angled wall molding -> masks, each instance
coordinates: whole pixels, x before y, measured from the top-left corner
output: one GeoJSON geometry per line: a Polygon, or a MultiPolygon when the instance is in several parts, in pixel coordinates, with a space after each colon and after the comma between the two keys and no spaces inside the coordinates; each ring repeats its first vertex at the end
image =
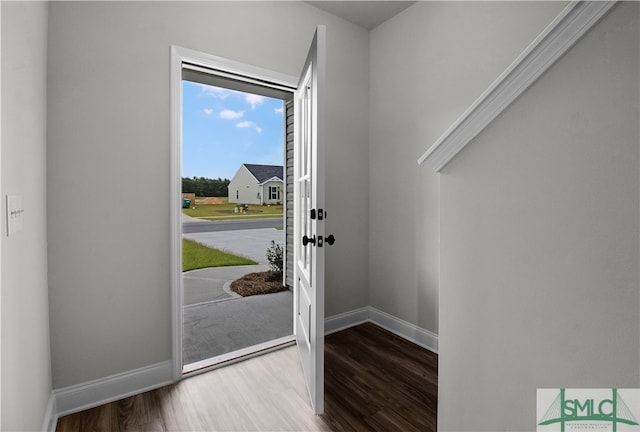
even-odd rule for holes
{"type": "Polygon", "coordinates": [[[616,0],[610,1],[572,1],[517,58],[444,133],[418,160],[419,165],[424,163],[438,172],[507,107],[531,85],[564,54],[618,2],[616,0]]]}

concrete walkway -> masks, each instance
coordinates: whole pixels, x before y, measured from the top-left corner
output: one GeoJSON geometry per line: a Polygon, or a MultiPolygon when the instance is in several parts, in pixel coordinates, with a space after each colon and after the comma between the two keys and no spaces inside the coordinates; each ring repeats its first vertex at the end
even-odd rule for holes
{"type": "Polygon", "coordinates": [[[183,341],[183,364],[187,365],[273,340],[288,336],[293,335],[292,310],[293,298],[290,290],[277,293],[187,306],[184,310],[183,341]]]}
{"type": "Polygon", "coordinates": [[[183,273],[184,300],[183,321],[183,364],[187,365],[293,334],[293,296],[291,290],[271,294],[242,297],[228,289],[231,282],[245,274],[266,269],[265,265],[249,266],[220,267],[196,270],[183,273]]]}
{"type": "Polygon", "coordinates": [[[254,266],[245,266],[217,267],[193,270],[187,272],[183,272],[183,303],[185,307],[187,306],[206,303],[234,298],[241,298],[241,296],[230,290],[229,286],[231,281],[235,280],[248,273],[265,271],[269,267],[265,265],[256,265],[254,266]]]}
{"type": "Polygon", "coordinates": [[[225,251],[250,258],[260,265],[221,267],[194,270],[183,273],[183,364],[187,365],[293,334],[293,296],[291,291],[287,291],[271,294],[242,297],[230,290],[229,286],[231,282],[248,273],[268,270],[266,251],[272,240],[281,245],[284,243],[284,231],[271,228],[261,229],[184,234],[183,237],[225,251]]]}

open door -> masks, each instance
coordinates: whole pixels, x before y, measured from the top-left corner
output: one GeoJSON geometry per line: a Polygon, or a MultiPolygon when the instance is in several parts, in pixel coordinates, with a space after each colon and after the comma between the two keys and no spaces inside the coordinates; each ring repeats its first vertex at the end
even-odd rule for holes
{"type": "Polygon", "coordinates": [[[324,182],[324,131],[325,37],[326,30],[324,26],[318,26],[295,93],[294,155],[294,330],[305,377],[314,411],[319,416],[324,410],[324,254],[326,240],[324,236],[324,222],[326,218],[324,182]]]}

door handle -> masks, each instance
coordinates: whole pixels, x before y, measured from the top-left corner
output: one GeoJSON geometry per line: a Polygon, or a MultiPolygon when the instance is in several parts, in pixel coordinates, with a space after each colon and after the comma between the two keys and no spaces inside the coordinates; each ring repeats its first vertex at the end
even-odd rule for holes
{"type": "Polygon", "coordinates": [[[315,235],[311,238],[310,238],[305,235],[303,235],[302,242],[303,246],[307,246],[309,244],[315,245],[316,241],[315,235]]]}
{"type": "Polygon", "coordinates": [[[335,242],[335,238],[333,234],[331,234],[325,238],[325,242],[330,245],[333,245],[335,242]]]}

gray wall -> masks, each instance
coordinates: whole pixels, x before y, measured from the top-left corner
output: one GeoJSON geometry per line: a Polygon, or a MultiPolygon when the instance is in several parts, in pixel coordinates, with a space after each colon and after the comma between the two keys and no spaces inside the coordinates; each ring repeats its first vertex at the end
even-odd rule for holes
{"type": "Polygon", "coordinates": [[[327,257],[327,317],[368,304],[440,335],[439,421],[441,430],[530,430],[535,421],[535,387],[640,387],[639,257],[638,4],[622,4],[437,176],[414,162],[564,6],[556,2],[480,3],[420,2],[370,33],[302,3],[52,2],[48,10],[42,3],[2,3],[2,193],[20,193],[26,198],[25,231],[2,241],[2,407],[1,429],[39,429],[51,387],[60,388],[167,360],[171,354],[169,262],[169,45],[174,44],[293,75],[298,73],[316,23],[328,25],[327,182],[327,229],[338,238],[327,257]],[[52,373],[49,369],[48,312],[50,316],[52,373]],[[47,311],[47,230],[50,292],[47,311]]]}
{"type": "Polygon", "coordinates": [[[48,82],[48,207],[51,333],[54,388],[60,388],[171,359],[169,252],[169,46],[173,44],[292,75],[299,74],[316,24],[326,24],[328,37],[327,96],[327,228],[338,238],[327,257],[326,312],[328,316],[368,305],[368,221],[366,213],[368,206],[368,31],[298,2],[54,2],[50,4],[48,82]]]}
{"type": "Polygon", "coordinates": [[[426,2],[417,4],[370,32],[370,301],[373,306],[440,335],[439,424],[441,430],[532,430],[535,420],[535,391],[536,387],[638,386],[640,342],[638,279],[638,188],[638,4],[623,4],[466,149],[439,176],[414,162],[564,7],[564,3],[548,2],[426,2]]]}
{"type": "Polygon", "coordinates": [[[439,176],[424,166],[419,167],[415,161],[465,110],[545,27],[563,7],[563,2],[420,2],[370,32],[370,39],[370,237],[370,301],[372,306],[435,333],[439,333],[439,232],[441,219],[439,205],[439,176]]]}
{"type": "Polygon", "coordinates": [[[2,209],[1,214],[2,282],[1,327],[2,357],[1,362],[2,404],[0,430],[41,430],[51,389],[48,298],[47,280],[46,187],[45,183],[46,161],[46,70],[47,4],[39,2],[3,2],[1,3],[2,101],[2,142],[1,193],[2,209]],[[6,237],[5,194],[18,194],[22,196],[24,211],[23,230],[6,237]]]}
{"type": "Polygon", "coordinates": [[[441,431],[533,430],[536,419],[536,387],[640,387],[639,238],[639,64],[638,3],[621,3],[611,13],[445,168],[441,177],[441,257],[439,421],[441,431]]]}

